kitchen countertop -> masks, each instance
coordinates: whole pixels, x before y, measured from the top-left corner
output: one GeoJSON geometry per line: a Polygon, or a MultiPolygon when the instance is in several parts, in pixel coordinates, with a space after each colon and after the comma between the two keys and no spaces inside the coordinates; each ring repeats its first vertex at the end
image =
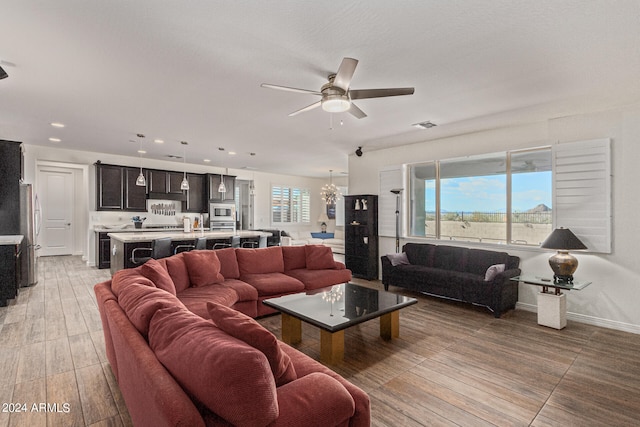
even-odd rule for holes
{"type": "Polygon", "coordinates": [[[143,228],[137,229],[131,224],[126,224],[124,229],[122,225],[98,225],[94,226],[94,231],[97,232],[146,232],[169,231],[173,231],[182,230],[183,226],[179,225],[173,226],[153,226],[147,227],[143,226],[143,228]]]}
{"type": "Polygon", "coordinates": [[[233,236],[246,237],[270,237],[272,233],[257,231],[244,230],[235,232],[213,231],[199,231],[187,233],[177,230],[165,230],[161,231],[157,230],[148,230],[146,231],[130,230],[135,232],[128,232],[124,230],[119,230],[115,232],[109,232],[108,236],[113,239],[124,243],[141,242],[150,242],[157,238],[164,238],[168,237],[175,240],[184,240],[195,239],[199,237],[205,237],[213,239],[218,238],[229,238],[233,236]],[[153,234],[148,231],[156,231],[153,234]]]}
{"type": "Polygon", "coordinates": [[[6,246],[7,245],[17,245],[23,242],[24,236],[22,235],[0,235],[0,245],[6,246]]]}

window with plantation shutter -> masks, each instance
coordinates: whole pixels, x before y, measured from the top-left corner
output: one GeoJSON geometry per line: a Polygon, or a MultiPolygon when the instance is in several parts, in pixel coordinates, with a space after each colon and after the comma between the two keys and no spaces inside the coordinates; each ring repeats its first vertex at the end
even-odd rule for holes
{"type": "Polygon", "coordinates": [[[307,189],[294,188],[283,186],[274,186],[272,188],[272,224],[285,223],[310,223],[310,191],[307,189]]]}

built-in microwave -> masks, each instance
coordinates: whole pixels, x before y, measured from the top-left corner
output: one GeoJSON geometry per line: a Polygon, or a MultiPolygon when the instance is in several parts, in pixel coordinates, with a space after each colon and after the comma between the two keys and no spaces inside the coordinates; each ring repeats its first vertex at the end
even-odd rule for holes
{"type": "Polygon", "coordinates": [[[235,204],[211,203],[209,211],[209,216],[210,222],[219,221],[227,221],[236,222],[235,204]]]}

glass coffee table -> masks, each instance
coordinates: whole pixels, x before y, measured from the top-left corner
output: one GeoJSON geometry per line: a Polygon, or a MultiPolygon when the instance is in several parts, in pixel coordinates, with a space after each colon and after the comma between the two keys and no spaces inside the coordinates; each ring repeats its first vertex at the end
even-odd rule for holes
{"type": "Polygon", "coordinates": [[[344,329],[380,317],[380,334],[382,338],[388,340],[399,336],[399,309],[417,303],[416,299],[366,287],[351,283],[347,283],[301,293],[292,294],[264,300],[264,304],[282,312],[282,340],[289,345],[301,342],[302,336],[301,321],[306,322],[321,329],[321,361],[328,363],[336,363],[342,360],[344,355],[344,329]]]}

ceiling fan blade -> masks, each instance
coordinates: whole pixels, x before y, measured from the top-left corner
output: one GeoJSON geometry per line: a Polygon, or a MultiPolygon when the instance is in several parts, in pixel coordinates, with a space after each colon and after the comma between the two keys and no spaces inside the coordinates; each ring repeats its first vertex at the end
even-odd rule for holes
{"type": "Polygon", "coordinates": [[[364,99],[384,97],[407,95],[412,95],[415,90],[412,86],[411,88],[398,88],[376,89],[349,90],[349,95],[351,99],[364,99]]]}
{"type": "Polygon", "coordinates": [[[293,92],[300,93],[305,93],[317,95],[322,95],[322,93],[317,91],[309,90],[305,89],[301,89],[289,87],[277,85],[263,83],[260,87],[273,89],[293,92]]]}
{"type": "Polygon", "coordinates": [[[333,84],[334,87],[337,87],[347,92],[356,67],[358,63],[358,60],[351,58],[344,57],[334,79],[333,84]]]}
{"type": "Polygon", "coordinates": [[[321,106],[321,101],[318,101],[308,106],[293,112],[288,115],[290,117],[294,116],[301,113],[314,109],[320,106],[321,106]]]}
{"type": "Polygon", "coordinates": [[[351,114],[357,118],[360,119],[367,117],[367,115],[358,107],[352,102],[348,111],[351,114]]]}

